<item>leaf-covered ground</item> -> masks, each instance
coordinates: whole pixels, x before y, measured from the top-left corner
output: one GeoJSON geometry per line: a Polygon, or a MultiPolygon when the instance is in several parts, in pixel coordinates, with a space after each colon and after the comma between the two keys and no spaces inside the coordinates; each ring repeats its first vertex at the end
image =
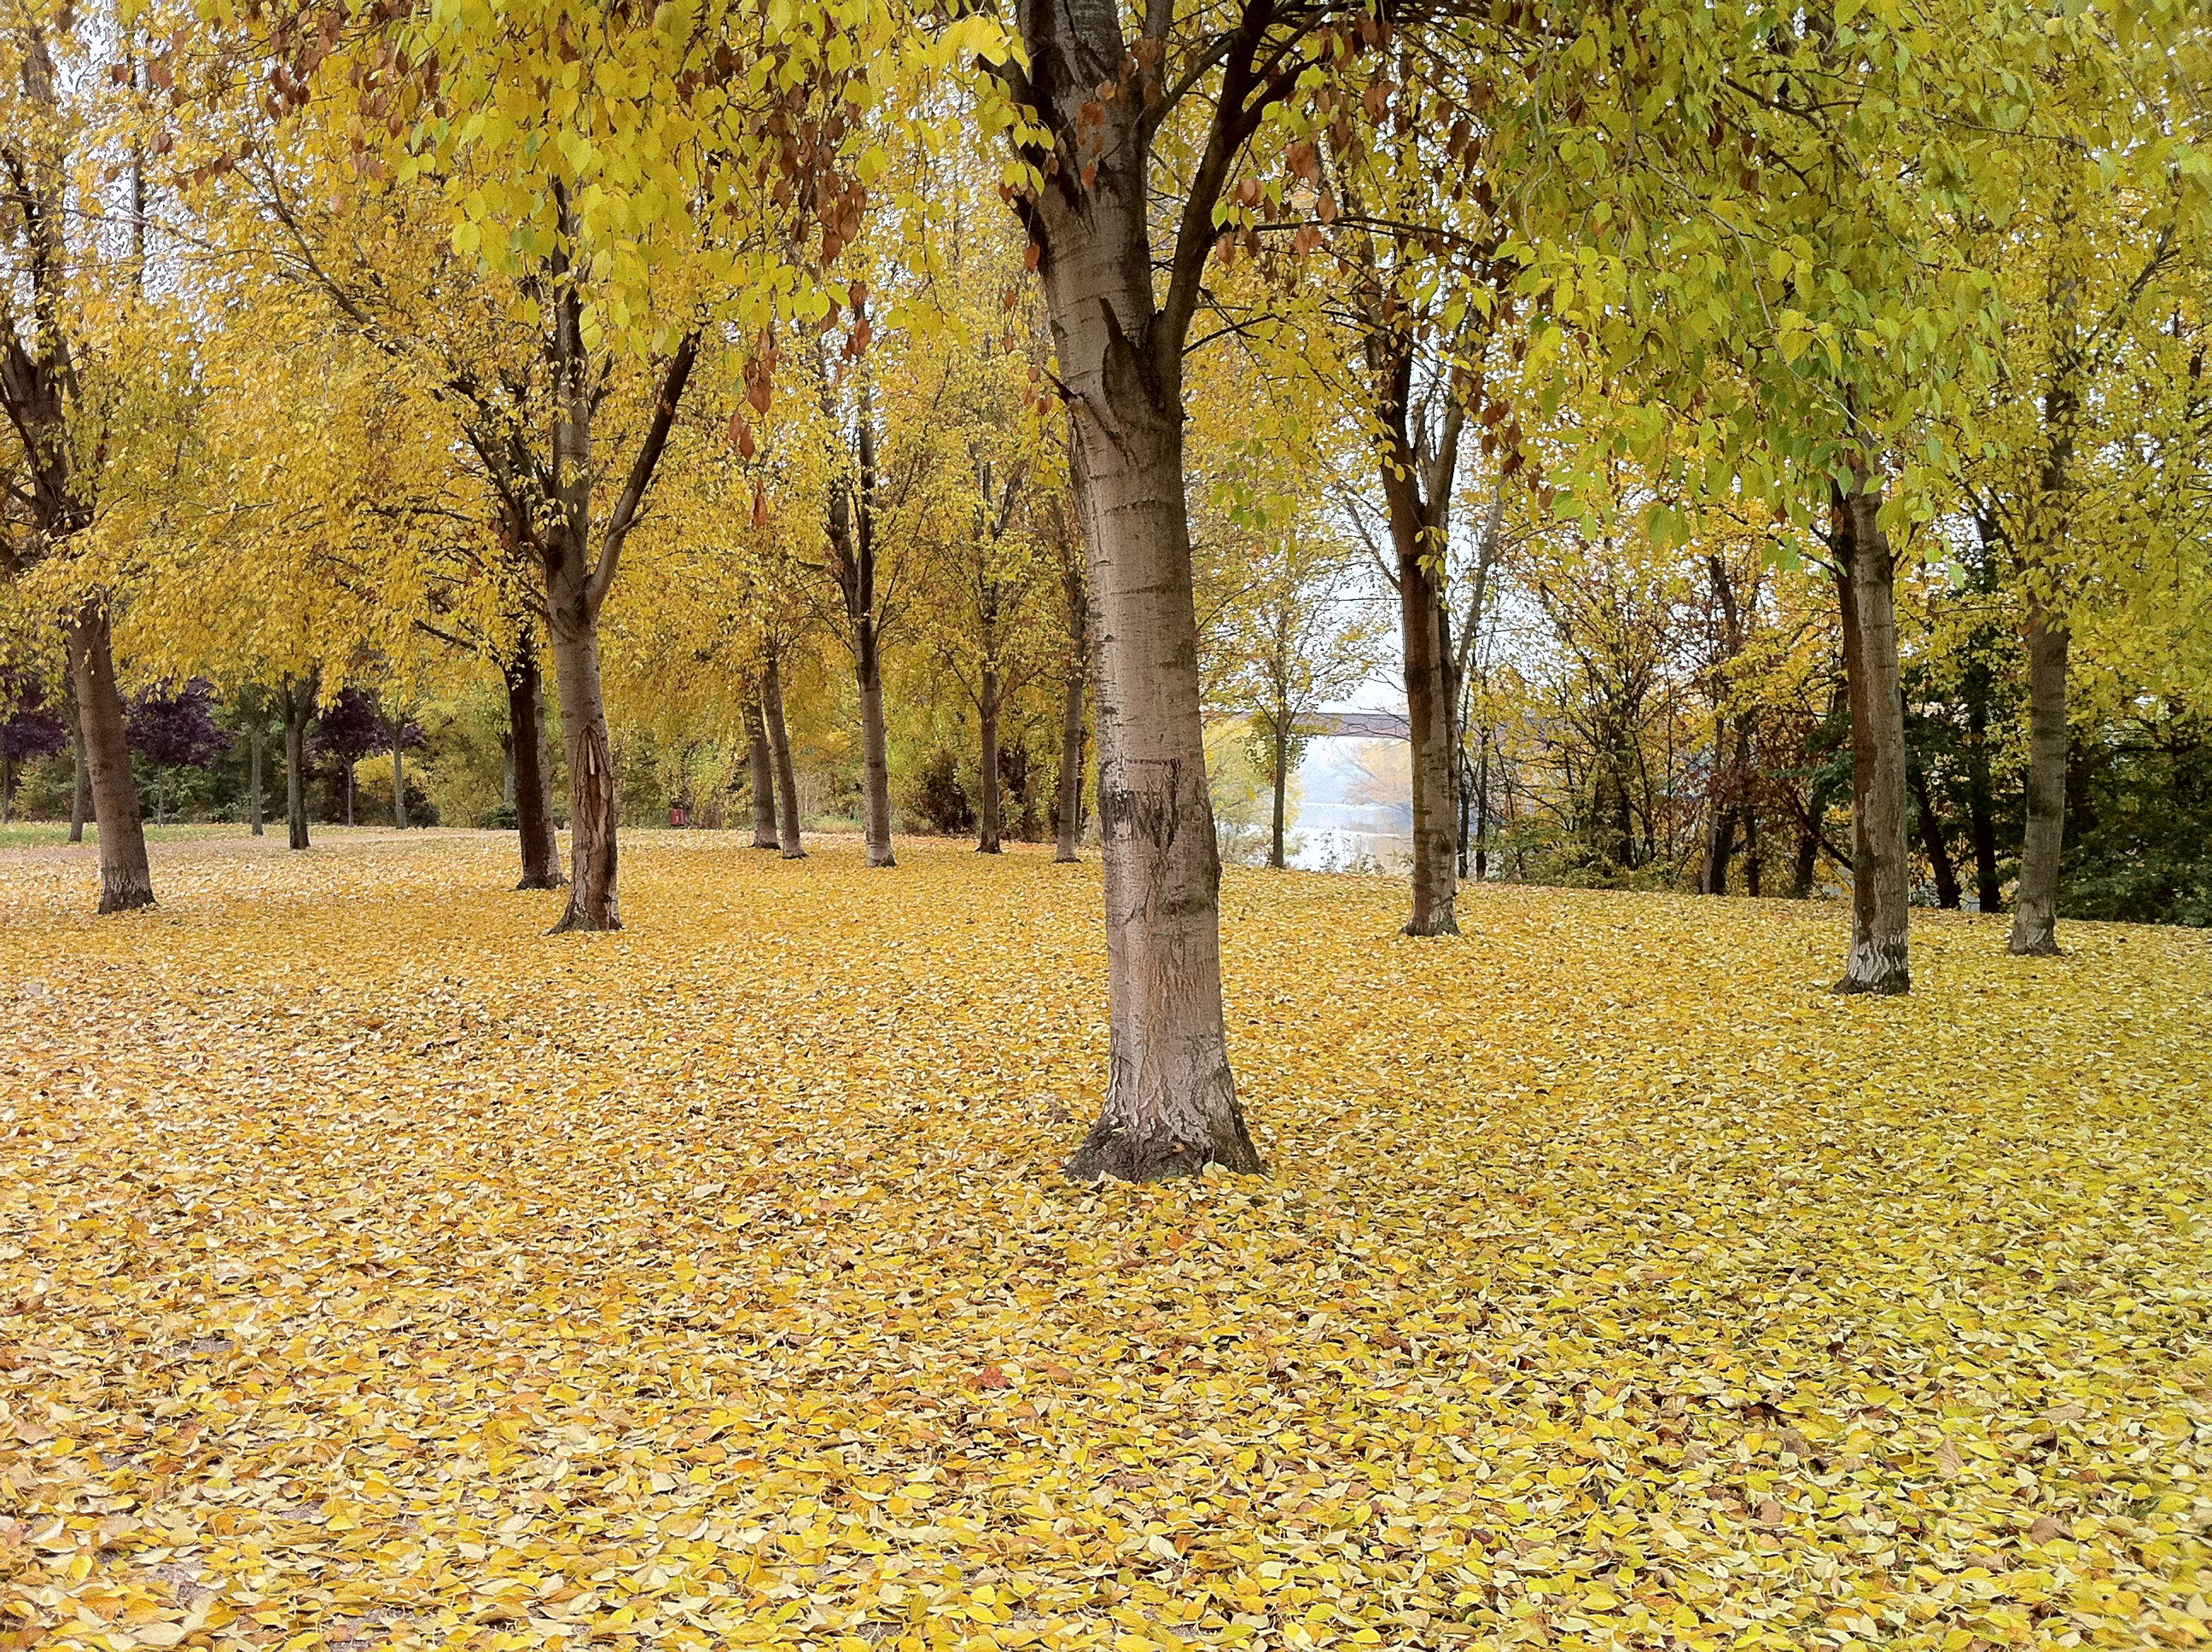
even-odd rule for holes
{"type": "Polygon", "coordinates": [[[18,1647],[2188,1647],[2212,1638],[2212,1344],[2207,1332],[2212,949],[2203,934],[2069,925],[2063,959],[2007,959],[1999,920],[1929,916],[1915,928],[1920,994],[1904,1003],[1832,999],[1839,908],[1490,888],[1465,897],[1458,944],[1395,938],[1401,892],[1386,880],[1231,873],[1224,892],[1231,1024],[1242,1090],[1273,1178],[1090,1191],[1054,1174],[1093,1108],[1104,1048],[1096,869],[911,843],[889,873],[833,842],[791,864],[703,833],[626,839],[622,935],[543,939],[559,896],[514,895],[507,839],[348,840],[302,858],[240,840],[157,847],[159,910],[94,922],[82,853],[18,851],[0,864],[0,1640],[18,1647]]]}

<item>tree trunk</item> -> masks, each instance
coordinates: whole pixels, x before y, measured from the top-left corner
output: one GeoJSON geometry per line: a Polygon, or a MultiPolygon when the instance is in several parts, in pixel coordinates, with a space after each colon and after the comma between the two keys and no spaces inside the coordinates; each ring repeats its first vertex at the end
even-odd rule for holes
{"type": "Polygon", "coordinates": [[[981,802],[978,853],[998,853],[1001,852],[1002,809],[999,750],[1000,723],[1000,678],[995,670],[987,666],[982,671],[979,709],[981,739],[981,802]]]}
{"type": "Polygon", "coordinates": [[[533,636],[525,630],[512,657],[502,666],[509,708],[508,759],[512,775],[512,798],[517,820],[521,872],[518,890],[560,888],[564,880],[556,823],[552,773],[542,675],[533,636]]]}
{"type": "Polygon", "coordinates": [[[2015,956],[2049,956],[2057,954],[2056,908],[2066,806],[2065,782],[2068,742],[2068,671],[2070,634],[2064,623],[2051,614],[2033,613],[2026,632],[2030,702],[2029,762],[2026,784],[2027,821],[2008,950],[2015,956]]]}
{"type": "MultiPolygon", "coordinates": [[[[1045,249],[1040,264],[1069,411],[1072,480],[1088,553],[1097,640],[1097,706],[1109,1000],[1109,1071],[1101,1114],[1066,1169],[1071,1178],[1145,1181],[1200,1172],[1209,1162],[1243,1173],[1261,1168],[1237,1102],[1225,1048],[1218,933],[1219,858],[1206,771],[1198,677],[1198,641],[1185,489],[1180,325],[1157,307],[1147,220],[1149,148],[1128,97],[1111,100],[1097,170],[1078,200],[1072,179],[1048,186],[1036,212],[1045,249]]],[[[1112,9],[1054,14],[1024,4],[1024,34],[1071,36],[1044,69],[1067,76],[1065,96],[1081,96],[1124,55],[1112,9]]]]}
{"type": "Polygon", "coordinates": [[[1458,934],[1455,914],[1457,827],[1456,762],[1441,571],[1445,541],[1431,521],[1439,501],[1422,500],[1419,489],[1420,463],[1406,426],[1411,388],[1411,352],[1407,344],[1389,367],[1382,485],[1395,556],[1409,721],[1413,817],[1411,914],[1402,932],[1420,937],[1458,934]]]}
{"type": "Polygon", "coordinates": [[[1758,899],[1762,896],[1762,859],[1759,840],[1758,814],[1755,807],[1747,806],[1744,815],[1745,870],[1747,894],[1750,898],[1758,899]]]}
{"type": "Polygon", "coordinates": [[[356,762],[349,760],[343,764],[343,799],[345,813],[345,823],[349,829],[356,823],[355,805],[356,779],[356,762]]]}
{"type": "Polygon", "coordinates": [[[580,578],[569,571],[584,562],[580,550],[572,550],[555,565],[549,609],[570,784],[570,875],[568,903],[551,932],[616,931],[622,927],[618,900],[617,809],[617,780],[600,681],[597,617],[585,601],[580,578]]]}
{"type": "Polygon", "coordinates": [[[1728,892],[1728,867],[1735,853],[1736,814],[1733,806],[1723,804],[1717,807],[1707,836],[1705,864],[1701,871],[1699,893],[1710,896],[1725,896],[1728,892]]]}
{"type": "Polygon", "coordinates": [[[1959,910],[1961,904],[1960,886],[1941,820],[1935,809],[1932,793],[1923,767],[1916,763],[1910,765],[1910,777],[1923,845],[1936,888],[1939,908],[1959,910]]]}
{"type": "Polygon", "coordinates": [[[264,835],[264,760],[265,740],[265,726],[263,720],[265,711],[257,698],[257,710],[249,731],[249,819],[252,836],[264,835]]]}
{"type": "Polygon", "coordinates": [[[404,724],[397,716],[388,719],[392,749],[393,823],[395,829],[404,830],[407,825],[404,792],[404,724]]]}
{"type": "Polygon", "coordinates": [[[1079,664],[1071,671],[1065,685],[1060,766],[1058,780],[1058,817],[1055,861],[1067,863],[1077,861],[1082,821],[1082,776],[1085,748],[1084,675],[1079,664]]]}
{"type": "Polygon", "coordinates": [[[779,848],[773,762],[763,716],[758,699],[749,699],[744,710],[748,737],[750,781],[754,819],[752,848],[770,850],[779,848]]]}
{"type": "Polygon", "coordinates": [[[288,680],[281,690],[281,707],[284,721],[289,847],[293,851],[307,850],[310,846],[307,801],[307,756],[306,745],[307,725],[319,691],[314,677],[303,683],[288,680]]]}
{"type": "Polygon", "coordinates": [[[1986,914],[2002,910],[2002,890],[1999,879],[1987,738],[1987,674],[1978,665],[1968,673],[1966,688],[1969,732],[1968,764],[1968,804],[1978,909],[1986,914]]]}
{"type": "Polygon", "coordinates": [[[72,800],[69,842],[82,843],[85,825],[92,812],[91,779],[84,738],[82,719],[72,686],[69,693],[73,768],[72,800]]]}
{"type": "Polygon", "coordinates": [[[783,859],[805,858],[806,852],[803,847],[794,771],[785,717],[779,659],[771,651],[766,659],[763,688],[763,713],[773,761],[779,822],[778,833],[783,859]]]}
{"type": "Polygon", "coordinates": [[[857,684],[860,695],[863,731],[865,831],[868,865],[888,868],[896,865],[892,845],[886,732],[879,649],[873,616],[863,614],[854,622],[857,684]]]}
{"type": "Polygon", "coordinates": [[[12,820],[12,810],[16,780],[15,762],[11,757],[0,754],[0,824],[10,823],[12,820]]]}
{"type": "Polygon", "coordinates": [[[1905,993],[1910,991],[1905,797],[1905,744],[1895,615],[1893,555],[1878,519],[1883,485],[1879,475],[1861,471],[1852,491],[1836,499],[1838,583],[1842,614],[1853,753],[1852,942],[1844,975],[1834,986],[1838,993],[1905,993]]]}
{"type": "Polygon", "coordinates": [[[1288,720],[1279,705],[1273,720],[1272,757],[1273,794],[1270,847],[1267,865],[1279,871],[1285,868],[1286,795],[1289,748],[1288,720]]]}
{"type": "Polygon", "coordinates": [[[93,808],[98,835],[102,885],[97,910],[106,914],[151,905],[155,900],[139,802],[125,724],[126,716],[113,670],[108,614],[101,604],[88,602],[78,612],[67,631],[70,674],[81,718],[84,750],[88,761],[93,808]]]}

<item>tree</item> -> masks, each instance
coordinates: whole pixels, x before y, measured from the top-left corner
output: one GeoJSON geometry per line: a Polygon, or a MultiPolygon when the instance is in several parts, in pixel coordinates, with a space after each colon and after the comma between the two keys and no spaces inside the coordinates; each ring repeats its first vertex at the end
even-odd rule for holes
{"type": "Polygon", "coordinates": [[[317,715],[313,743],[319,754],[331,760],[340,784],[344,823],[349,828],[356,824],[356,768],[360,761],[386,749],[388,738],[386,724],[374,695],[358,687],[343,687],[317,715]]]}
{"type": "MultiPolygon", "coordinates": [[[[65,4],[20,7],[0,33],[0,395],[21,478],[22,522],[0,556],[0,572],[18,579],[36,565],[65,562],[94,521],[118,419],[129,417],[128,331],[139,315],[130,302],[146,256],[143,189],[135,191],[119,241],[112,235],[115,195],[96,176],[109,141],[137,99],[135,84],[110,97],[111,80],[94,67],[101,43],[91,15],[65,4]]],[[[68,670],[99,831],[102,914],[153,904],[154,896],[113,655],[111,604],[100,588],[63,581],[68,670]]]]}
{"type": "Polygon", "coordinates": [[[46,683],[37,673],[15,667],[0,672],[0,704],[10,708],[5,720],[0,720],[0,824],[10,819],[21,765],[57,755],[70,744],[70,731],[63,720],[46,707],[46,683]]]}
{"type": "Polygon", "coordinates": [[[1267,866],[1285,867],[1288,782],[1311,731],[1312,714],[1363,681],[1380,659],[1378,629],[1352,554],[1316,523],[1294,523],[1281,530],[1243,559],[1248,582],[1230,627],[1227,697],[1251,718],[1255,740],[1261,746],[1273,796],[1267,866]]]}
{"type": "Polygon", "coordinates": [[[231,749],[231,738],[215,720],[213,685],[204,678],[194,678],[171,694],[155,689],[136,697],[126,717],[125,730],[131,749],[144,756],[155,773],[155,823],[166,822],[167,787],[175,769],[205,767],[231,749]]]}

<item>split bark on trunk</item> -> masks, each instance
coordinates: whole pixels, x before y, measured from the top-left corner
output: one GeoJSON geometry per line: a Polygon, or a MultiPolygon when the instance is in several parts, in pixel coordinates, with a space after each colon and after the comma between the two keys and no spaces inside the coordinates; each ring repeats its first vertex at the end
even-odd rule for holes
{"type": "Polygon", "coordinates": [[[67,631],[70,684],[79,708],[98,837],[101,880],[98,912],[108,914],[150,906],[155,901],[139,801],[125,724],[125,714],[113,667],[108,616],[104,605],[90,601],[79,609],[67,631]]]}
{"type": "Polygon", "coordinates": [[[1002,806],[999,752],[1000,686],[997,671],[987,665],[982,671],[978,704],[981,739],[981,797],[978,853],[1001,853],[1002,806]]]}
{"type": "Polygon", "coordinates": [[[1197,665],[1198,643],[1184,473],[1182,357],[1212,235],[1212,211],[1231,161],[1266,112],[1255,88],[1257,39],[1233,41],[1212,136],[1192,183],[1164,290],[1155,288],[1151,237],[1150,120],[1139,95],[1109,97],[1099,131],[1097,87],[1115,82],[1133,61],[1116,8],[1091,0],[1018,0],[1018,21],[1030,58],[1023,94],[1074,152],[1080,141],[1097,165],[1064,165],[1024,210],[1039,260],[1069,417],[1072,482],[1087,548],[1097,652],[1096,689],[1109,1004],[1109,1070],[1101,1114],[1066,1170],[1072,1178],[1146,1181],[1198,1172],[1210,1163],[1247,1173],[1261,1168],[1234,1091],[1223,1017],[1218,926],[1219,859],[1206,773],[1197,665]]]}
{"type": "Polygon", "coordinates": [[[2070,635],[2063,622],[2045,612],[2033,615],[2026,633],[2030,701],[2029,762],[2026,785],[2027,821],[2008,950],[2016,956],[2045,956],[2057,954],[2056,910],[2066,808],[2065,781],[2068,744],[2068,671],[2070,635]]]}
{"type": "Polygon", "coordinates": [[[1852,490],[1837,497],[1835,542],[1852,736],[1852,942],[1844,974],[1833,987],[1838,993],[1904,993],[1910,991],[1905,735],[1895,614],[1893,556],[1878,518],[1883,484],[1878,474],[1862,471],[1852,490]]]}
{"type": "Polygon", "coordinates": [[[283,720],[289,849],[297,851],[310,847],[307,803],[307,726],[319,695],[319,682],[313,677],[304,682],[288,680],[280,691],[280,708],[283,720]]]}
{"type": "Polygon", "coordinates": [[[748,737],[750,781],[754,819],[752,848],[772,850],[781,847],[778,833],[773,764],[764,720],[758,700],[749,700],[744,710],[748,737]]]}
{"type": "Polygon", "coordinates": [[[521,868],[518,890],[556,889],[562,884],[563,874],[556,824],[552,772],[542,676],[533,638],[526,634],[519,638],[514,654],[502,665],[509,706],[509,756],[521,868]]]}
{"type": "Polygon", "coordinates": [[[779,659],[772,650],[768,656],[763,674],[763,712],[775,770],[779,839],[783,859],[805,858],[806,852],[803,847],[794,771],[785,715],[779,659]]]}

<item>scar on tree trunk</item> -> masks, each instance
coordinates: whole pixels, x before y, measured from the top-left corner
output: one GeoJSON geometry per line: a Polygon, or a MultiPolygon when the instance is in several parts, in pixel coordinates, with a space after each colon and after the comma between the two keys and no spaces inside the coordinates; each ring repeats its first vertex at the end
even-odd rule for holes
{"type": "Polygon", "coordinates": [[[68,647],[71,684],[78,705],[90,774],[93,807],[98,830],[101,884],[98,911],[104,915],[155,904],[142,817],[125,728],[125,715],[113,668],[108,616],[103,605],[88,602],[79,610],[69,629],[68,647]]]}
{"type": "Polygon", "coordinates": [[[1852,738],[1852,940],[1845,974],[1832,989],[1839,993],[1903,994],[1910,992],[1906,829],[1906,758],[1895,613],[1893,555],[1878,518],[1882,487],[1880,476],[1866,471],[1849,494],[1837,494],[1835,548],[1852,738]]]}
{"type": "Polygon", "coordinates": [[[2065,815],[2065,771],[2068,745],[2068,671],[2070,634],[2061,618],[2040,611],[2032,616],[2026,633],[2030,701],[2030,751],[2026,787],[2027,814],[2022,859],[2008,947],[2014,956],[2053,956],[2059,952],[2056,932],[2056,908],[2065,815]]]}

